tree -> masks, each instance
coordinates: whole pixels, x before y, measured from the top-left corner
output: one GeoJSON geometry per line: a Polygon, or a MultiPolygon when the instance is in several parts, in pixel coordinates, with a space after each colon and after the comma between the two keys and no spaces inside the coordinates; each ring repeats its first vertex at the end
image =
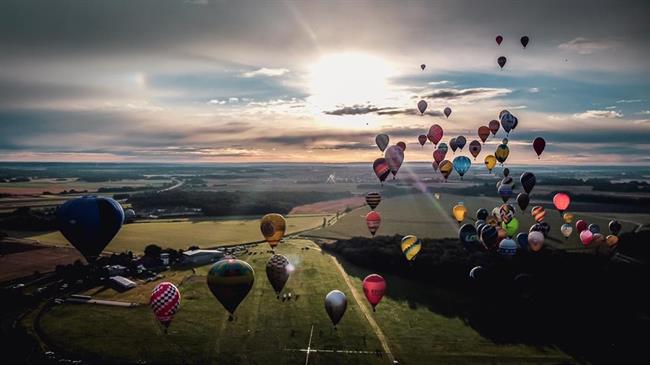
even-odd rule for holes
{"type": "Polygon", "coordinates": [[[146,257],[159,258],[162,251],[161,247],[155,244],[150,244],[146,246],[144,252],[146,257]]]}

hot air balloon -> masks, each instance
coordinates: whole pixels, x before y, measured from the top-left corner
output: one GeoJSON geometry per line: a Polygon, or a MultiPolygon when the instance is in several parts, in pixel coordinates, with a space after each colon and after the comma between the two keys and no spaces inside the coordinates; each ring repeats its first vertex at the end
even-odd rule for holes
{"type": "Polygon", "coordinates": [[[426,101],[422,100],[420,100],[417,105],[417,107],[422,116],[426,110],[428,105],[426,101]]]}
{"type": "Polygon", "coordinates": [[[487,218],[489,214],[486,208],[481,208],[477,210],[476,215],[476,219],[485,221],[487,218]]]}
{"type": "Polygon", "coordinates": [[[438,171],[439,166],[438,162],[434,161],[432,161],[432,167],[434,171],[434,172],[438,171]]]}
{"type": "Polygon", "coordinates": [[[452,214],[453,216],[459,224],[459,226],[466,217],[467,213],[467,208],[462,204],[464,203],[460,202],[452,208],[452,214]]]}
{"type": "Polygon", "coordinates": [[[512,114],[508,113],[505,113],[501,118],[501,126],[506,132],[508,136],[510,134],[509,133],[512,129],[515,123],[515,118],[512,114]]]}
{"type": "Polygon", "coordinates": [[[230,320],[232,320],[235,311],[238,306],[248,294],[253,285],[255,277],[253,268],[245,261],[234,259],[224,259],[215,263],[207,274],[207,284],[211,292],[230,314],[230,320]]]}
{"type": "Polygon", "coordinates": [[[483,274],[484,270],[482,266],[476,266],[470,270],[469,277],[474,280],[480,280],[480,279],[483,274]]]}
{"type": "Polygon", "coordinates": [[[422,134],[418,136],[418,142],[422,145],[420,146],[424,146],[424,144],[425,144],[427,140],[427,136],[423,134],[422,134]]]}
{"type": "Polygon", "coordinates": [[[346,295],[342,292],[338,290],[333,290],[327,294],[325,298],[325,309],[327,313],[335,328],[342,318],[347,308],[347,300],[346,295]]]}
{"type": "Polygon", "coordinates": [[[404,153],[403,149],[398,146],[391,146],[386,150],[385,154],[385,158],[391,173],[393,174],[393,177],[395,177],[398,171],[401,166],[404,159],[404,153]]]}
{"type": "Polygon", "coordinates": [[[453,170],[453,165],[450,161],[446,160],[443,160],[439,165],[439,169],[445,180],[446,181],[453,170]]]}
{"type": "Polygon", "coordinates": [[[426,66],[425,64],[421,64],[420,66],[422,71],[423,70],[424,70],[426,66]]]}
{"type": "Polygon", "coordinates": [[[592,242],[594,234],[590,231],[586,229],[581,232],[580,232],[579,236],[580,240],[584,246],[587,246],[592,242]]]}
{"type": "Polygon", "coordinates": [[[474,160],[476,160],[476,158],[479,154],[481,150],[481,143],[476,140],[472,140],[474,141],[470,142],[469,147],[470,154],[474,157],[474,160]]]}
{"type": "Polygon", "coordinates": [[[527,36],[522,36],[520,40],[521,44],[525,49],[529,42],[529,37],[527,36]]]}
{"type": "Polygon", "coordinates": [[[56,220],[59,231],[85,258],[88,263],[94,262],[104,249],[119,231],[124,221],[124,213],[120,204],[112,198],[91,196],[86,196],[79,198],[73,199],[66,202],[57,209],[56,220]]]}
{"type": "Polygon", "coordinates": [[[430,128],[426,137],[435,145],[437,146],[438,142],[442,139],[444,133],[442,128],[439,124],[435,124],[430,127],[430,128]]]}
{"type": "Polygon", "coordinates": [[[406,149],[406,143],[402,141],[396,143],[396,146],[400,147],[402,150],[403,151],[407,150],[406,149]]]}
{"type": "Polygon", "coordinates": [[[502,221],[501,226],[506,232],[509,237],[512,237],[518,232],[519,228],[519,223],[518,219],[513,217],[509,222],[502,221]]]}
{"type": "Polygon", "coordinates": [[[507,61],[506,57],[502,56],[500,56],[499,58],[498,56],[497,62],[501,69],[504,67],[507,61]]]}
{"type": "Polygon", "coordinates": [[[560,213],[561,214],[567,209],[570,203],[570,196],[565,193],[557,193],[553,198],[553,202],[555,206],[555,207],[560,213]]]}
{"type": "Polygon", "coordinates": [[[481,239],[484,245],[489,249],[493,248],[497,243],[498,238],[498,234],[497,229],[493,225],[487,224],[487,225],[483,227],[481,234],[481,239]]]}
{"type": "Polygon", "coordinates": [[[527,207],[529,203],[529,198],[528,194],[524,193],[519,193],[516,199],[516,200],[521,210],[524,211],[527,207]]]}
{"type": "Polygon", "coordinates": [[[622,228],[622,226],[617,220],[613,220],[609,222],[608,227],[610,231],[613,235],[618,235],[620,232],[622,228]]]}
{"type": "Polygon", "coordinates": [[[383,152],[385,150],[389,143],[389,136],[385,134],[379,134],[375,137],[375,141],[379,149],[383,152]]]}
{"type": "Polygon", "coordinates": [[[372,211],[373,210],[380,204],[381,200],[381,195],[377,192],[370,192],[366,194],[365,199],[366,202],[372,211]]]}
{"type": "Polygon", "coordinates": [[[510,239],[503,239],[499,244],[498,250],[497,251],[501,256],[506,257],[511,257],[515,255],[517,251],[518,247],[517,243],[514,240],[510,239]]]}
{"type": "Polygon", "coordinates": [[[566,223],[561,226],[560,230],[562,234],[567,240],[569,236],[570,236],[573,230],[573,228],[571,225],[571,224],[566,223]]]}
{"type": "Polygon", "coordinates": [[[500,45],[502,43],[503,39],[504,38],[500,35],[497,35],[495,39],[497,44],[500,45]]]}
{"type": "Polygon", "coordinates": [[[532,215],[536,222],[541,222],[544,220],[546,213],[543,207],[541,206],[534,206],[531,210],[531,214],[532,215]]]}
{"type": "Polygon", "coordinates": [[[491,120],[488,125],[488,127],[490,130],[493,136],[497,133],[500,127],[500,125],[499,121],[495,120],[491,120]]]}
{"type": "Polygon", "coordinates": [[[267,277],[273,288],[278,298],[280,293],[284,287],[289,278],[292,268],[292,267],[289,261],[286,256],[275,254],[270,257],[266,264],[266,271],[267,277]]]}
{"type": "Polygon", "coordinates": [[[416,236],[412,235],[407,235],[402,238],[401,243],[401,249],[403,253],[408,261],[413,261],[421,249],[421,242],[416,236]]]}
{"type": "Polygon", "coordinates": [[[533,224],[530,229],[529,232],[533,231],[537,231],[542,232],[545,237],[547,237],[550,231],[550,225],[544,221],[533,224]]]}
{"type": "Polygon", "coordinates": [[[180,293],[176,286],[169,282],[162,282],[156,285],[151,294],[150,299],[150,306],[152,309],[156,318],[164,327],[166,333],[175,313],[178,311],[181,299],[180,293]]]}
{"type": "Polygon", "coordinates": [[[276,247],[285,234],[286,228],[286,221],[282,215],[274,213],[264,215],[260,222],[260,229],[265,239],[268,243],[272,249],[276,247]]]}
{"type": "Polygon", "coordinates": [[[498,189],[498,193],[501,197],[504,203],[506,203],[510,198],[513,195],[512,186],[507,184],[501,184],[498,189]]]}
{"type": "Polygon", "coordinates": [[[385,158],[379,158],[374,161],[373,165],[373,169],[378,179],[383,183],[387,177],[390,173],[390,169],[387,162],[385,158]]]}
{"type": "Polygon", "coordinates": [[[580,233],[588,228],[588,223],[583,220],[578,220],[575,225],[578,232],[579,233],[580,233]]]}
{"type": "Polygon", "coordinates": [[[484,163],[489,172],[493,171],[492,170],[496,165],[497,160],[496,160],[495,156],[491,155],[487,155],[484,160],[484,163]]]}
{"type": "Polygon", "coordinates": [[[599,233],[594,233],[593,235],[592,244],[594,244],[601,245],[606,243],[605,237],[603,234],[599,233]]]}
{"type": "Polygon", "coordinates": [[[529,231],[527,238],[529,246],[529,249],[533,252],[538,252],[542,249],[545,239],[545,237],[543,233],[538,231],[531,231],[530,233],[529,231]]]}
{"type": "Polygon", "coordinates": [[[383,277],[377,274],[371,274],[366,277],[363,281],[363,290],[367,300],[371,305],[374,312],[376,307],[379,303],[383,297],[386,289],[386,283],[383,277]]]}
{"type": "Polygon", "coordinates": [[[445,152],[440,149],[436,149],[433,153],[433,160],[439,164],[445,159],[446,152],[445,152]]]}
{"type": "Polygon", "coordinates": [[[446,143],[442,142],[444,143],[439,143],[437,150],[438,149],[442,151],[446,154],[447,153],[449,148],[446,143]]]}
{"type": "Polygon", "coordinates": [[[464,156],[457,156],[453,161],[453,166],[457,173],[461,176],[461,180],[464,175],[469,169],[471,165],[471,162],[468,157],[464,156]]]}
{"type": "Polygon", "coordinates": [[[536,178],[534,174],[530,172],[524,172],[520,177],[520,182],[524,190],[527,194],[530,194],[536,183],[536,178]]]}
{"type": "Polygon", "coordinates": [[[487,126],[482,126],[478,128],[478,135],[482,143],[483,143],[486,141],[490,134],[490,128],[487,126]]]}
{"type": "Polygon", "coordinates": [[[466,139],[464,136],[460,136],[456,138],[456,145],[459,150],[462,150],[466,143],[466,139]]]}
{"type": "Polygon", "coordinates": [[[507,223],[511,221],[514,217],[515,211],[514,213],[514,208],[509,204],[508,204],[503,203],[499,208],[499,216],[503,222],[507,223]]]}
{"type": "Polygon", "coordinates": [[[506,160],[509,154],[509,149],[507,145],[505,144],[500,144],[497,148],[495,152],[495,156],[498,162],[500,162],[503,166],[503,164],[506,160]]]}
{"type": "Polygon", "coordinates": [[[598,233],[600,233],[600,226],[597,224],[593,223],[588,225],[588,230],[595,234],[598,233]]]}
{"type": "Polygon", "coordinates": [[[452,112],[451,108],[449,107],[445,107],[443,111],[446,117],[448,118],[452,112]]]}
{"type": "Polygon", "coordinates": [[[522,233],[518,233],[516,237],[516,240],[522,250],[528,248],[529,245],[528,240],[528,233],[524,232],[520,232],[522,233]]]}
{"type": "Polygon", "coordinates": [[[606,243],[609,247],[613,247],[614,246],[618,243],[619,239],[617,235],[608,235],[606,238],[606,243]]]}
{"type": "Polygon", "coordinates": [[[373,238],[381,223],[381,217],[379,213],[375,211],[370,211],[366,216],[366,223],[368,228],[373,238]]]}
{"type": "Polygon", "coordinates": [[[453,153],[455,153],[455,152],[458,147],[456,142],[456,138],[451,138],[449,142],[449,145],[452,150],[453,153]]]}
{"type": "Polygon", "coordinates": [[[537,155],[538,155],[538,160],[545,148],[546,143],[543,137],[537,137],[533,142],[533,148],[537,155]]]}
{"type": "Polygon", "coordinates": [[[562,217],[564,222],[569,224],[572,223],[574,216],[573,214],[569,213],[564,213],[562,217]]]}
{"type": "Polygon", "coordinates": [[[459,239],[463,245],[467,250],[470,250],[477,246],[478,242],[478,235],[477,230],[472,224],[468,223],[460,227],[458,234],[459,235],[459,239]]]}

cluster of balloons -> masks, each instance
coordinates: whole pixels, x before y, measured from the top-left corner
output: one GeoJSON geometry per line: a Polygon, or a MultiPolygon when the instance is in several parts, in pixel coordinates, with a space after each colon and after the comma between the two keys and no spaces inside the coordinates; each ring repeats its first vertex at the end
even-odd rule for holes
{"type": "MultiPolygon", "coordinates": [[[[500,67],[502,70],[505,65],[507,61],[507,60],[505,56],[501,56],[497,58],[497,63],[500,67]]],[[[527,36],[523,36],[520,38],[520,42],[524,49],[528,44],[531,39],[527,36]]],[[[504,39],[502,35],[497,35],[495,39],[498,46],[500,46],[504,39]]]]}

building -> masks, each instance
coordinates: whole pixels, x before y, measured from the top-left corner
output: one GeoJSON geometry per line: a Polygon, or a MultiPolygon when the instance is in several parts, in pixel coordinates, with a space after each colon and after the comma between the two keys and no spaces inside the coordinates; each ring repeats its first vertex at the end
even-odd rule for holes
{"type": "Polygon", "coordinates": [[[195,250],[191,250],[183,252],[181,264],[186,265],[194,265],[192,266],[205,265],[214,262],[218,261],[224,257],[223,251],[217,250],[210,250],[199,249],[195,250]]]}
{"type": "Polygon", "coordinates": [[[162,265],[167,266],[170,264],[170,257],[169,253],[161,253],[160,257],[162,264],[162,265]]]}
{"type": "Polygon", "coordinates": [[[126,274],[127,270],[128,269],[124,266],[120,265],[108,265],[104,267],[107,269],[109,278],[110,277],[116,276],[120,276],[126,274]]]}
{"type": "Polygon", "coordinates": [[[110,282],[116,286],[118,288],[122,290],[127,290],[132,288],[138,285],[134,282],[124,277],[120,276],[113,276],[109,278],[110,282]]]}

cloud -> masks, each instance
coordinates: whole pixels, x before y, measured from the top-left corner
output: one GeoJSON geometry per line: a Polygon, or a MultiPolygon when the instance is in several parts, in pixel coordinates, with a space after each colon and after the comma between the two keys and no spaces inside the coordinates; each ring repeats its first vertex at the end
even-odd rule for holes
{"type": "Polygon", "coordinates": [[[643,110],[641,111],[634,114],[641,115],[650,115],[650,110],[643,110]]]}
{"type": "Polygon", "coordinates": [[[577,37],[567,42],[560,44],[558,47],[563,50],[575,52],[585,55],[604,50],[614,47],[616,44],[616,42],[609,40],[593,40],[583,37],[577,37]]]}
{"type": "Polygon", "coordinates": [[[226,104],[226,100],[225,100],[212,99],[207,102],[208,104],[221,105],[226,104]]]}
{"type": "Polygon", "coordinates": [[[429,82],[426,84],[434,86],[446,84],[451,83],[450,81],[446,80],[443,80],[439,81],[435,81],[429,82]]]}
{"type": "Polygon", "coordinates": [[[392,108],[386,107],[378,107],[371,105],[354,105],[352,106],[342,106],[337,109],[329,111],[325,111],[322,113],[329,115],[335,115],[339,116],[346,115],[362,115],[371,113],[375,113],[392,108]]]}
{"type": "Polygon", "coordinates": [[[604,108],[610,110],[612,109],[616,109],[618,107],[616,106],[608,106],[604,108]]]}
{"type": "MultiPolygon", "coordinates": [[[[388,110],[377,112],[378,115],[389,115],[387,116],[396,115],[421,115],[419,111],[414,108],[406,108],[404,109],[396,109],[388,110]]],[[[429,110],[424,112],[423,115],[439,117],[443,115],[442,111],[434,110],[429,110]]]]}
{"type": "Polygon", "coordinates": [[[616,119],[621,118],[625,115],[617,111],[613,110],[587,110],[586,112],[573,114],[573,118],[578,119],[616,119]]]}
{"type": "Polygon", "coordinates": [[[643,101],[644,100],[638,99],[620,99],[622,100],[617,100],[616,103],[639,103],[643,101]]]}
{"type": "Polygon", "coordinates": [[[528,91],[530,93],[539,93],[540,91],[540,89],[536,87],[532,87],[534,88],[529,88],[528,91]]]}
{"type": "Polygon", "coordinates": [[[512,92],[512,90],[505,88],[475,88],[459,89],[448,88],[444,89],[436,89],[427,93],[423,97],[424,99],[463,102],[469,102],[500,97],[508,94],[512,92]]]}
{"type": "Polygon", "coordinates": [[[270,77],[274,77],[281,76],[289,72],[289,70],[285,68],[268,68],[264,67],[257,70],[243,73],[242,76],[246,78],[250,78],[259,76],[270,77]]]}

